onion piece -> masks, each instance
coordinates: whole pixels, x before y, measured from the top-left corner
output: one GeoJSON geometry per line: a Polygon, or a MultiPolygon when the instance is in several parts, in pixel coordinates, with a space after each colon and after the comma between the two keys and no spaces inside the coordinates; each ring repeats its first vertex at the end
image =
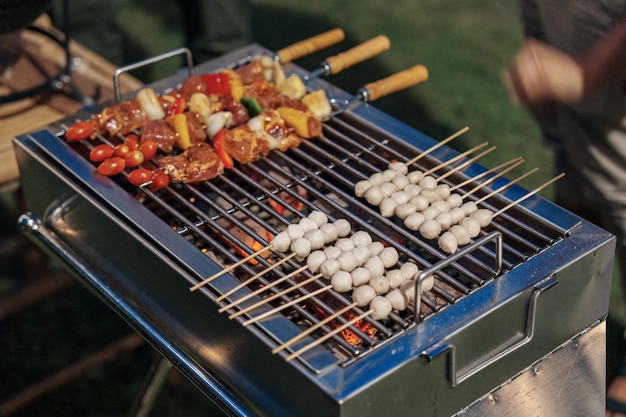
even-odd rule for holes
{"type": "Polygon", "coordinates": [[[165,113],[163,109],[158,100],[156,93],[150,88],[142,88],[136,95],[136,99],[142,109],[148,116],[150,120],[161,120],[165,118],[165,113]]]}

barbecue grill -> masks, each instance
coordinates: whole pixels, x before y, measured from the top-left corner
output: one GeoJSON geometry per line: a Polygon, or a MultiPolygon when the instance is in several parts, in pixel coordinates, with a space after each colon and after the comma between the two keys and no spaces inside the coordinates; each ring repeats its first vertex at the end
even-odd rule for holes
{"type": "MultiPolygon", "coordinates": [[[[20,219],[24,231],[65,265],[228,415],[368,416],[531,415],[600,415],[604,409],[604,337],[614,249],[613,236],[535,194],[494,218],[474,242],[450,256],[393,218],[386,218],[352,191],[356,182],[385,169],[390,160],[405,161],[436,144],[435,140],[295,64],[284,64],[285,72],[299,74],[311,91],[323,87],[334,106],[335,114],[323,124],[323,137],[308,141],[286,152],[274,151],[254,163],[237,166],[215,179],[198,184],[176,183],[156,192],[130,185],[123,176],[101,177],[86,157],[95,143],[111,141],[105,138],[69,144],[64,138],[66,127],[101,110],[93,107],[45,129],[15,138],[14,143],[29,212],[20,219]],[[292,276],[304,263],[297,256],[242,286],[281,258],[264,252],[193,291],[194,286],[269,244],[276,233],[313,210],[323,210],[332,219],[348,219],[353,230],[365,230],[375,239],[398,250],[401,262],[415,262],[422,270],[418,281],[434,274],[436,285],[408,310],[392,312],[385,320],[374,320],[354,305],[332,321],[324,320],[352,303],[350,296],[327,289],[328,281],[318,278],[305,269],[292,276]],[[283,344],[306,333],[287,348],[283,344]]],[[[476,200],[505,185],[512,185],[479,204],[496,212],[529,192],[502,177],[472,194],[476,200]]],[[[271,51],[255,44],[193,68],[197,74],[234,67],[271,51]]],[[[427,170],[460,154],[444,145],[425,156],[412,168],[427,170]]],[[[475,162],[445,178],[446,184],[459,184],[488,170],[475,162]]],[[[187,71],[150,85],[156,91],[167,92],[186,79],[187,71]]],[[[454,168],[452,163],[435,172],[439,177],[454,168]]],[[[471,182],[462,189],[471,190],[478,182],[471,182]]]]}

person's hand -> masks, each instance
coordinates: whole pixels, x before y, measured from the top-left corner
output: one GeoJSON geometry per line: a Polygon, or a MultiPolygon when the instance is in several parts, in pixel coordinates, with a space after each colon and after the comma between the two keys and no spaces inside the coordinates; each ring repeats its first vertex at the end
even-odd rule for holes
{"type": "Polygon", "coordinates": [[[582,99],[584,91],[583,73],[579,63],[566,54],[552,47],[538,41],[530,39],[525,41],[514,57],[510,67],[503,74],[503,79],[512,98],[515,102],[529,106],[549,102],[576,102],[582,99]]]}

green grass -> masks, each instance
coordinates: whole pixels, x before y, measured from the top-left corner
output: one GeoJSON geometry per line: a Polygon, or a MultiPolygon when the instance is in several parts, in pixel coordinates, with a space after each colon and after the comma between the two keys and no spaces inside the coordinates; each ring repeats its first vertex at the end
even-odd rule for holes
{"type": "MultiPolygon", "coordinates": [[[[451,145],[461,151],[487,141],[498,148],[481,161],[485,166],[492,166],[519,156],[525,157],[524,171],[537,166],[541,170],[521,183],[530,190],[553,176],[551,152],[543,146],[537,127],[527,112],[511,105],[500,79],[500,73],[512,57],[521,39],[521,30],[515,2],[496,0],[356,0],[295,2],[291,0],[255,0],[253,24],[256,42],[274,50],[334,27],[343,28],[348,38],[341,44],[297,61],[304,68],[315,69],[324,57],[346,49],[379,34],[385,34],[391,39],[392,49],[379,56],[328,79],[351,93],[366,83],[419,63],[429,67],[430,77],[426,83],[380,99],[373,105],[438,140],[466,126],[471,130],[451,145]]],[[[0,366],[5,381],[0,388],[0,401],[69,361],[78,359],[127,332],[127,326],[80,287],[75,287],[29,309],[23,314],[1,322],[0,350],[3,356],[0,366]]],[[[152,357],[147,346],[37,402],[16,416],[118,416],[128,410],[152,357]]],[[[183,45],[180,16],[171,3],[142,0],[127,0],[117,19],[124,32],[125,64],[177,48],[183,45]]],[[[170,384],[153,415],[166,416],[206,416],[207,402],[183,382],[174,386],[170,384]]],[[[178,69],[178,61],[171,61],[152,67],[138,75],[147,82],[170,75],[178,69]]],[[[22,286],[25,278],[4,265],[0,275],[0,287],[6,292],[22,286]]],[[[16,233],[16,213],[10,213],[11,233],[16,233]]],[[[551,199],[552,191],[548,189],[541,194],[551,199]]],[[[617,302],[617,288],[612,301],[617,302]]]]}

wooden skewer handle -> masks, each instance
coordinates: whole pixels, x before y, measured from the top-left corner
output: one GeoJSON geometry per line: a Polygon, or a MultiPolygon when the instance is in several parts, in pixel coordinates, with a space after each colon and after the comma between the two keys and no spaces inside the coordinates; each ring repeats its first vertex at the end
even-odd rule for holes
{"type": "Polygon", "coordinates": [[[334,56],[327,58],[326,61],[329,65],[331,74],[336,74],[360,62],[364,61],[389,49],[390,47],[390,41],[388,37],[384,35],[379,35],[348,50],[334,56]]]}
{"type": "Polygon", "coordinates": [[[336,28],[293,44],[279,50],[277,53],[279,60],[282,64],[286,64],[304,56],[308,55],[337,43],[345,39],[345,34],[342,29],[336,28]]]}
{"type": "Polygon", "coordinates": [[[367,84],[363,87],[366,91],[367,95],[367,101],[373,101],[390,94],[418,84],[427,81],[429,74],[428,69],[423,65],[416,65],[412,67],[404,70],[380,80],[367,84]]]}

